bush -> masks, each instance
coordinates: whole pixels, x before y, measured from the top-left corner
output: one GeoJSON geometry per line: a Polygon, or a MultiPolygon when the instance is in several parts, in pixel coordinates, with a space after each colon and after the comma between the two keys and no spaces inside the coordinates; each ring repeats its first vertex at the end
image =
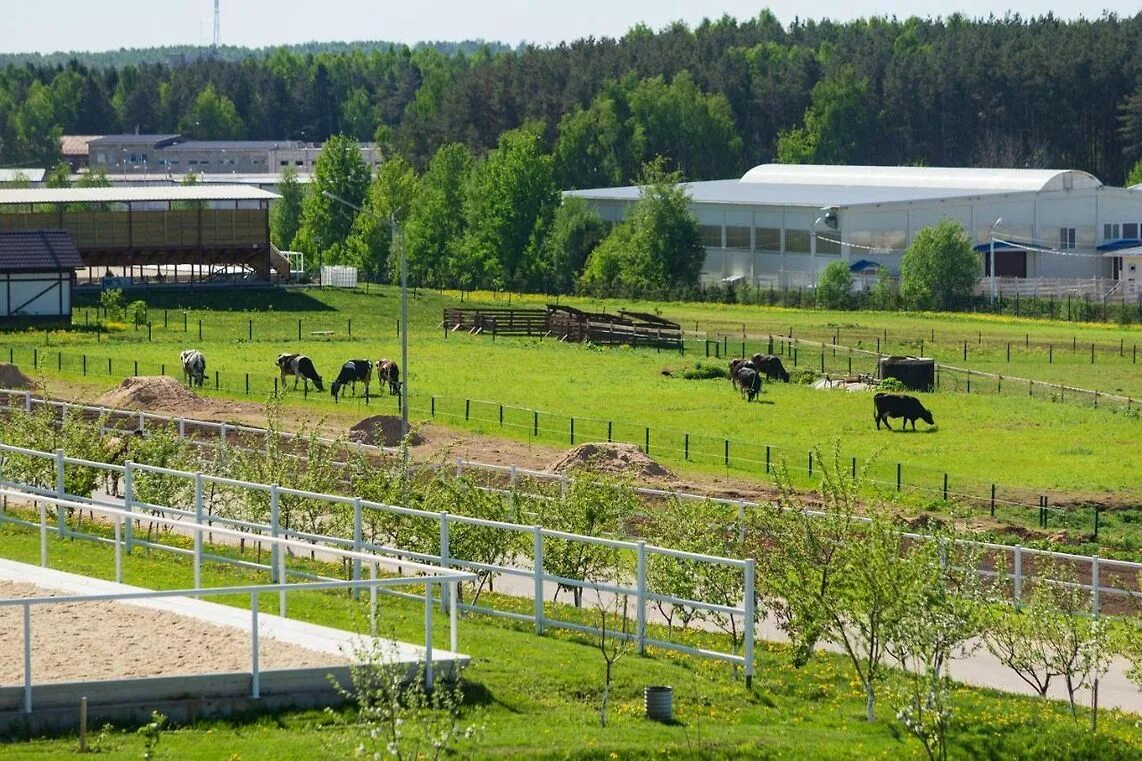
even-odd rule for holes
{"type": "Polygon", "coordinates": [[[719,378],[724,379],[729,379],[729,368],[720,364],[698,361],[695,365],[687,367],[681,372],[681,377],[690,380],[702,380],[719,378]]]}
{"type": "Polygon", "coordinates": [[[144,300],[137,300],[130,303],[126,309],[126,316],[129,321],[137,327],[145,325],[147,321],[148,306],[144,300]]]}
{"type": "Polygon", "coordinates": [[[818,280],[816,291],[816,302],[818,307],[837,310],[851,308],[852,298],[853,279],[850,268],[846,262],[838,260],[830,263],[822,272],[818,280]]]}
{"type": "Polygon", "coordinates": [[[890,377],[882,380],[880,382],[877,386],[877,391],[894,393],[899,392],[904,392],[909,390],[907,386],[900,380],[896,378],[890,377]]]}
{"type": "Polygon", "coordinates": [[[790,383],[795,384],[810,385],[818,380],[818,372],[808,367],[801,367],[789,370],[790,383]]]}

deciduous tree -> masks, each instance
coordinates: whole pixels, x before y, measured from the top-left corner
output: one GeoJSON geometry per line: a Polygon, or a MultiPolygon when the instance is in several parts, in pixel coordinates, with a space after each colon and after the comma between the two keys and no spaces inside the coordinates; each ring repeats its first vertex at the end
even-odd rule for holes
{"type": "Polygon", "coordinates": [[[981,262],[978,254],[974,252],[970,238],[959,222],[945,218],[936,225],[919,231],[903,255],[900,270],[900,289],[904,305],[909,309],[940,310],[951,308],[968,296],[981,275],[981,262]]]}

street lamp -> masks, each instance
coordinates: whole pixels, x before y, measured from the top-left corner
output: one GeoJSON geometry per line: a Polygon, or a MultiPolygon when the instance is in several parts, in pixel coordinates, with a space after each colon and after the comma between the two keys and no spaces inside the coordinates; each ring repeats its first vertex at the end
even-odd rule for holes
{"type": "Polygon", "coordinates": [[[997,228],[1002,221],[1002,217],[998,217],[989,232],[989,260],[990,282],[990,303],[994,304],[996,297],[997,284],[996,279],[995,256],[995,232],[997,228]]]}
{"type": "MultiPolygon", "coordinates": [[[[403,377],[399,386],[401,414],[401,438],[403,443],[409,432],[408,416],[408,381],[409,375],[407,338],[408,334],[407,301],[407,257],[402,235],[402,243],[400,247],[401,260],[401,315],[400,326],[401,348],[401,370],[403,377]]],[[[323,195],[332,200],[355,210],[361,214],[365,211],[362,207],[344,199],[328,191],[322,191],[323,195]]],[[[395,246],[396,240],[396,209],[389,215],[391,240],[395,246]]],[[[407,466],[407,447],[405,453],[407,466]]]]}

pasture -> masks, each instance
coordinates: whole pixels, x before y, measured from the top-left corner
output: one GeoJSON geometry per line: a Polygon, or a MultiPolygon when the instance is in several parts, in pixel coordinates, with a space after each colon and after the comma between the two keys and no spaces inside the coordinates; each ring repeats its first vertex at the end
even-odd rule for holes
{"type": "MultiPolygon", "coordinates": [[[[784,458],[796,474],[806,470],[808,449],[840,439],[845,455],[872,467],[872,479],[894,486],[899,464],[904,484],[926,488],[939,500],[946,473],[951,493],[984,494],[992,482],[1031,494],[1052,493],[1052,501],[1096,499],[1117,504],[1142,502],[1142,474],[1126,456],[1142,438],[1137,405],[1092,407],[1090,400],[1068,401],[1016,382],[976,381],[969,395],[961,383],[924,397],[938,426],[907,433],[876,431],[870,394],[817,390],[797,384],[767,384],[757,402],[746,404],[724,379],[683,380],[678,371],[716,353],[740,354],[744,324],[747,353],[767,349],[766,333],[775,332],[872,351],[879,335],[882,353],[918,353],[921,338],[925,354],[952,365],[1142,397],[1142,380],[1130,351],[1142,332],[1118,327],[952,315],[818,312],[736,305],[569,301],[580,308],[613,311],[626,307],[658,312],[709,338],[688,341],[685,355],[645,349],[605,348],[537,339],[446,334],[439,326],[442,307],[458,303],[457,294],[420,293],[410,301],[410,401],[413,417],[521,439],[557,444],[612,438],[643,444],[649,428],[651,455],[679,471],[752,473],[764,479],[766,447],[773,465],[784,458]],[[969,341],[967,362],[962,361],[963,341],[969,341]]],[[[0,359],[10,355],[27,372],[82,385],[94,397],[114,380],[134,374],[178,374],[178,354],[184,347],[200,348],[207,357],[206,392],[262,400],[273,389],[276,355],[283,351],[308,353],[328,385],[347,358],[399,358],[399,290],[374,287],[369,294],[322,291],[216,294],[196,298],[201,307],[177,311],[176,295],[150,296],[150,329],[118,325],[108,332],[94,330],[95,312],[77,312],[77,329],[64,332],[25,331],[0,337],[0,359]]],[[[335,409],[329,393],[304,397],[300,390],[287,392],[288,404],[344,416],[353,405],[361,415],[397,411],[396,397],[376,393],[367,411],[359,397],[344,399],[335,409]]],[[[847,350],[799,348],[797,366],[818,369],[822,360],[833,377],[848,373],[847,350]]],[[[872,372],[876,356],[853,351],[853,372],[872,372]]],[[[507,304],[489,294],[467,295],[463,305],[507,304]]],[[[515,297],[512,305],[542,304],[541,297],[515,297]]]]}
{"type": "MultiPolygon", "coordinates": [[[[631,654],[616,664],[607,729],[598,727],[603,663],[597,647],[578,634],[551,633],[539,638],[527,628],[470,615],[461,621],[460,642],[472,658],[461,719],[483,728],[474,742],[459,746],[463,758],[585,759],[640,758],[653,746],[660,758],[746,758],[917,759],[926,757],[920,746],[892,719],[887,700],[878,722],[863,722],[863,697],[842,657],[823,653],[798,670],[790,665],[788,648],[778,644],[758,649],[758,676],[749,690],[723,665],[656,651],[644,658],[631,654]],[[673,685],[676,724],[657,724],[642,717],[642,688],[650,683],[673,685]]],[[[952,693],[956,708],[950,739],[952,757],[1039,758],[1131,758],[1141,751],[1134,716],[1103,709],[1097,736],[1072,719],[1064,704],[957,686],[952,693]]],[[[328,712],[302,711],[224,721],[203,721],[163,732],[157,757],[200,759],[352,758],[357,741],[352,710],[328,712]]],[[[135,553],[124,566],[125,581],[160,589],[186,588],[192,577],[188,561],[163,554],[135,553]]],[[[112,551],[103,545],[52,539],[53,567],[103,578],[113,577],[112,551]]],[[[290,607],[292,618],[354,630],[361,618],[321,593],[300,593],[290,607]]],[[[14,760],[72,757],[77,742],[75,737],[2,740],[3,758],[14,760]]],[[[93,728],[90,740],[102,759],[138,758],[144,749],[143,736],[129,728],[93,728]]],[[[385,599],[381,625],[396,637],[411,638],[421,630],[419,605],[385,599]]],[[[36,563],[40,546],[36,532],[5,525],[0,528],[0,557],[36,563]]],[[[258,577],[231,566],[206,565],[203,570],[204,586],[251,583],[258,577]]],[[[264,601],[266,612],[273,612],[273,600],[264,601]]],[[[241,607],[245,601],[231,598],[226,602],[241,607]]],[[[435,630],[446,636],[442,618],[435,630]]]]}

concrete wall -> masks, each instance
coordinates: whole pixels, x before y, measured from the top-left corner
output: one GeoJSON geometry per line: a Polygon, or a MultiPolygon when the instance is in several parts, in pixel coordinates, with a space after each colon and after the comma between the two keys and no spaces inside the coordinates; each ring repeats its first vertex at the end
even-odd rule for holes
{"type": "Polygon", "coordinates": [[[71,312],[71,271],[56,273],[0,273],[0,318],[42,317],[69,316],[71,312]]]}

